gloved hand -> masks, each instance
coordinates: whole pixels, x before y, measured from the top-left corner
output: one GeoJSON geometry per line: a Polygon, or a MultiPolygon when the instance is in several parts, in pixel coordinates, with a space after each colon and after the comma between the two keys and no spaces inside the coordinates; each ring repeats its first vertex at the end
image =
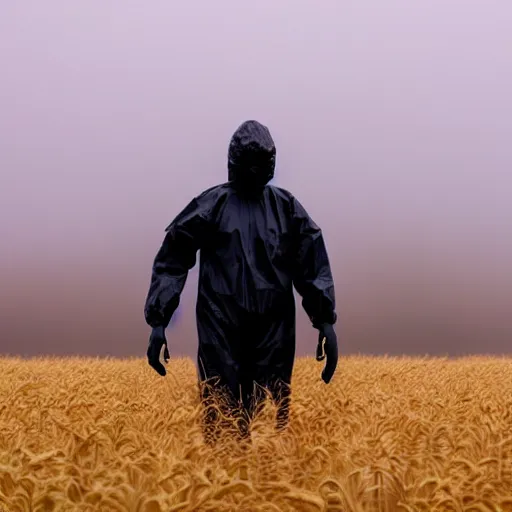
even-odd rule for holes
{"type": "Polygon", "coordinates": [[[326,364],[322,373],[322,380],[327,384],[331,381],[336,369],[338,360],[338,348],[337,337],[332,324],[322,324],[319,329],[319,338],[316,353],[316,360],[321,361],[326,357],[326,364]]]}
{"type": "Polygon", "coordinates": [[[166,370],[160,361],[160,354],[162,346],[165,345],[164,354],[164,359],[167,364],[170,357],[167,345],[167,341],[165,335],[165,327],[157,327],[152,330],[149,341],[147,352],[148,363],[158,373],[162,376],[166,376],[166,370]]]}

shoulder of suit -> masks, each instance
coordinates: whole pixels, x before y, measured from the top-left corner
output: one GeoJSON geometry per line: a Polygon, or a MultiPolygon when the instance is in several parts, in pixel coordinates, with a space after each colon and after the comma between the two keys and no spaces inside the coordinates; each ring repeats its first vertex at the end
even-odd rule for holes
{"type": "Polygon", "coordinates": [[[288,201],[291,201],[295,199],[294,195],[288,190],[274,185],[268,185],[269,188],[277,195],[288,201]]]}
{"type": "Polygon", "coordinates": [[[223,183],[210,187],[199,194],[195,199],[201,201],[201,200],[216,199],[228,192],[229,188],[229,183],[223,183]]]}

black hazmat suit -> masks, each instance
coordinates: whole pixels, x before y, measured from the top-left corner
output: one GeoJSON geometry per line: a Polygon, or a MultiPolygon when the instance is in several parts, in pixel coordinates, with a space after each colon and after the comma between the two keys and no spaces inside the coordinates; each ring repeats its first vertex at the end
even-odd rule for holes
{"type": "MultiPolygon", "coordinates": [[[[208,189],[192,200],[167,228],[165,238],[154,262],[150,287],[145,306],[145,321],[153,328],[167,326],[178,305],[189,271],[196,264],[196,253],[200,251],[200,268],[196,315],[199,342],[197,360],[202,400],[206,406],[216,390],[221,392],[226,404],[233,410],[237,407],[249,422],[267,389],[278,405],[277,426],[282,429],[288,422],[291,378],[295,353],[295,312],[294,287],[302,298],[302,304],[314,327],[336,323],[334,284],[322,232],[296,198],[289,191],[267,184],[274,176],[276,149],[268,128],[255,121],[247,121],[238,128],[231,139],[228,156],[228,182],[208,189]]],[[[205,436],[208,436],[208,426],[214,423],[214,409],[205,407],[205,436]]]]}

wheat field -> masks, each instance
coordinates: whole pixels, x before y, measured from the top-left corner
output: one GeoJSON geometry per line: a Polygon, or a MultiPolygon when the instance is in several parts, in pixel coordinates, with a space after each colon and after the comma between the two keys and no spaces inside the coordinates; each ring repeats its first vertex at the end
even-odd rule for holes
{"type": "Polygon", "coordinates": [[[144,359],[0,358],[0,511],[121,511],[125,512],[192,511],[325,511],[334,512],[379,511],[512,511],[512,360],[482,357],[456,359],[371,357],[341,357],[337,373],[329,386],[320,381],[321,364],[310,358],[297,359],[293,380],[291,420],[288,430],[277,435],[273,430],[274,405],[268,404],[253,426],[253,444],[248,448],[227,440],[216,448],[207,447],[202,441],[198,392],[194,362],[186,358],[170,360],[167,377],[157,376],[144,359]]]}

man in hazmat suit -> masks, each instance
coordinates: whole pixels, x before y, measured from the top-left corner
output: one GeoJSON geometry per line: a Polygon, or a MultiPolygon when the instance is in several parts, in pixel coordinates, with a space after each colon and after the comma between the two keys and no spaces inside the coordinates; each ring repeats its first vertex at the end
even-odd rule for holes
{"type": "Polygon", "coordinates": [[[270,394],[277,406],[277,429],[285,428],[289,420],[290,388],[295,352],[295,310],[294,287],[302,298],[302,305],[319,336],[316,354],[317,361],[327,359],[321,378],[328,384],[336,369],[338,357],[337,339],[333,326],[336,321],[334,284],[322,232],[296,198],[288,191],[269,184],[274,175],[276,148],[268,128],[256,121],[246,121],[233,133],[228,152],[228,182],[208,189],[192,200],[167,228],[165,238],[154,260],[150,286],[144,310],[146,322],[152,329],[147,352],[148,362],[160,375],[165,376],[166,371],[159,358],[163,346],[165,362],[169,359],[165,330],[179,303],[189,270],[196,264],[196,252],[200,251],[200,268],[196,315],[199,342],[197,360],[201,398],[204,405],[204,437],[211,444],[218,438],[216,413],[222,412],[221,401],[229,414],[239,417],[237,433],[243,438],[249,438],[250,423],[266,395],[270,394]]]}

